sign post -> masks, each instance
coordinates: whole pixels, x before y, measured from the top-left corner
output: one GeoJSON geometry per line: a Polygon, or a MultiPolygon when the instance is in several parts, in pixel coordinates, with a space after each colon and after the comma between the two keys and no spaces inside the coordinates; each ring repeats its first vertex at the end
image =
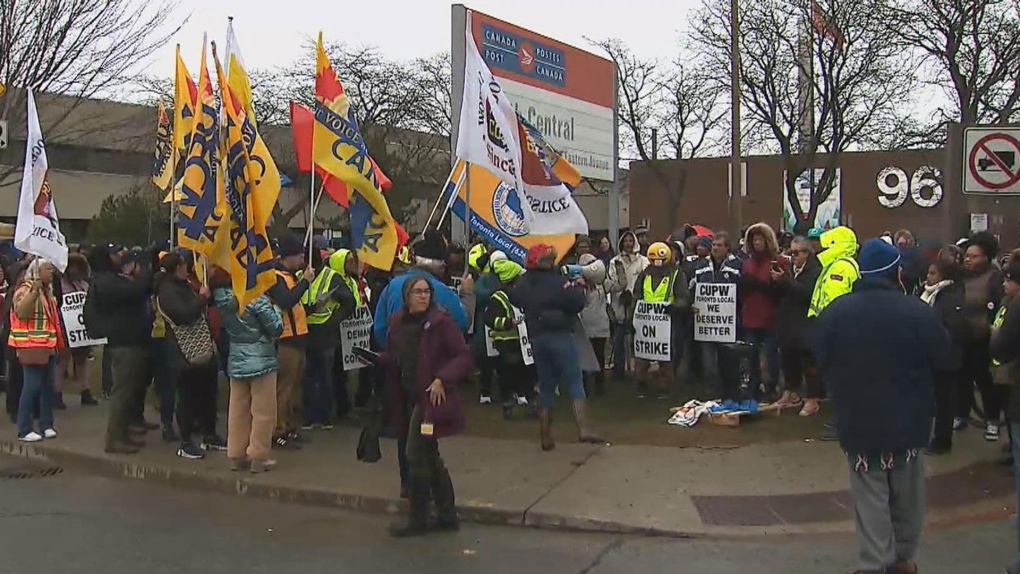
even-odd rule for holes
{"type": "Polygon", "coordinates": [[[970,194],[1020,195],[1020,128],[985,126],[964,129],[964,156],[963,193],[970,194]]]}
{"type": "Polygon", "coordinates": [[[736,342],[737,285],[729,283],[723,284],[697,283],[696,288],[694,307],[699,310],[695,317],[695,341],[706,342],[731,343],[736,342]]]}

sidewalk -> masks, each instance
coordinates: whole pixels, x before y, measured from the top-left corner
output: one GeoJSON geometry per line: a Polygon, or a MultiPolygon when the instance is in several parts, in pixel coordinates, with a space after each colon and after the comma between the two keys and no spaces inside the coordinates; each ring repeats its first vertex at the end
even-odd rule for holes
{"type": "MultiPolygon", "coordinates": [[[[535,442],[460,437],[444,441],[440,447],[455,484],[462,518],[475,522],[551,528],[673,536],[748,536],[805,533],[850,532],[853,528],[844,458],[836,444],[813,441],[778,443],[715,449],[587,445],[573,444],[573,426],[564,422],[555,429],[560,440],[555,451],[543,454],[535,442]]],[[[213,453],[204,461],[188,461],[175,457],[176,445],[162,444],[157,433],[150,433],[147,447],[137,456],[109,455],[103,452],[106,406],[85,410],[75,406],[57,414],[58,439],[30,445],[18,442],[12,427],[0,432],[0,452],[47,459],[55,464],[113,476],[145,480],[155,483],[297,503],[390,513],[402,510],[393,440],[383,440],[383,461],[365,465],[354,458],[359,429],[348,427],[309,434],[313,441],[301,451],[276,452],[280,468],[264,475],[230,473],[222,453],[213,453]]],[[[953,455],[929,459],[930,527],[943,527],[1005,517],[1015,506],[1012,473],[989,463],[999,456],[999,443],[986,443],[978,432],[959,433],[953,455]]]]}

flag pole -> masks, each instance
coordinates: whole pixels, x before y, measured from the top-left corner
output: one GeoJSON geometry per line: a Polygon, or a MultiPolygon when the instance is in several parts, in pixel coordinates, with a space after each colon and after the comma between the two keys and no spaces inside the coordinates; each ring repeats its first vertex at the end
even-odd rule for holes
{"type": "MultiPolygon", "coordinates": [[[[439,220],[436,226],[438,230],[444,222],[446,217],[450,212],[455,201],[459,193],[460,188],[466,178],[467,170],[465,169],[460,175],[457,180],[439,220]]],[[[468,236],[467,240],[470,240],[470,236],[468,236]]]]}
{"type": "MultiPolygon", "coordinates": [[[[428,229],[436,215],[440,206],[443,202],[444,196],[447,188],[453,179],[456,166],[456,164],[449,174],[445,182],[441,187],[440,195],[424,226],[424,229],[428,229]]],[[[440,226],[445,218],[446,213],[452,204],[452,200],[447,200],[446,205],[443,212],[440,213],[441,217],[436,227],[440,226]]],[[[458,178],[457,185],[459,186],[463,173],[458,178]]]]}
{"type": "Polygon", "coordinates": [[[177,152],[172,136],[171,141],[172,152],[171,150],[171,171],[170,186],[171,198],[170,221],[170,232],[169,245],[171,252],[176,246],[176,236],[178,200],[176,193],[176,184],[177,152]]]}
{"type": "Polygon", "coordinates": [[[470,224],[471,214],[470,191],[471,193],[470,178],[471,162],[465,160],[464,184],[465,188],[465,201],[464,199],[465,209],[464,211],[465,215],[464,219],[465,229],[465,242],[470,248],[471,240],[471,228],[470,224]]]}
{"type": "Polygon", "coordinates": [[[317,203],[315,197],[315,170],[313,164],[310,174],[309,216],[307,233],[308,249],[308,260],[307,264],[311,265],[313,260],[314,238],[314,223],[315,211],[317,207],[317,203]]]}
{"type": "MultiPolygon", "coordinates": [[[[321,200],[325,187],[325,181],[323,180],[320,186],[318,193],[313,200],[312,209],[317,211],[317,208],[321,200]]],[[[306,229],[306,234],[304,240],[306,242],[308,242],[311,236],[311,228],[306,229]]]]}

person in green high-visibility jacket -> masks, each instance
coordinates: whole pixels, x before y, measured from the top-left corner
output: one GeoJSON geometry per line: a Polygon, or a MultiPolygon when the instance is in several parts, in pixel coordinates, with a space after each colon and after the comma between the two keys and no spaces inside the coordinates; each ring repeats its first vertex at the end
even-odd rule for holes
{"type": "Polygon", "coordinates": [[[834,300],[851,292],[853,284],[861,277],[858,265],[854,258],[858,249],[858,242],[855,233],[848,227],[840,226],[823,233],[820,238],[820,243],[823,250],[816,256],[823,267],[814,289],[808,311],[808,317],[816,317],[834,300]]]}
{"type": "Polygon", "coordinates": [[[304,415],[304,431],[319,428],[332,429],[332,415],[336,399],[333,385],[334,355],[340,344],[340,323],[350,317],[362,303],[357,284],[359,263],[356,253],[346,249],[340,249],[331,255],[302,298],[302,302],[307,310],[308,338],[306,374],[302,383],[304,415]]]}
{"type": "Polygon", "coordinates": [[[510,304],[507,291],[513,288],[520,276],[524,274],[524,269],[520,264],[507,260],[496,260],[491,263],[492,271],[498,282],[498,287],[488,300],[484,313],[484,324],[488,331],[475,335],[483,338],[490,337],[492,346],[498,354],[492,362],[499,372],[500,397],[502,401],[504,418],[508,419],[512,418],[514,409],[518,404],[529,406],[529,413],[537,413],[528,399],[533,398],[534,388],[537,378],[533,361],[528,365],[524,353],[531,351],[527,343],[521,341],[519,325],[525,321],[521,311],[510,304]]]}
{"type": "MultiPolygon", "coordinates": [[[[668,305],[665,312],[671,317],[670,349],[671,361],[661,366],[666,378],[657,380],[658,399],[663,400],[669,399],[669,393],[674,387],[676,370],[682,358],[685,342],[683,338],[687,332],[686,319],[691,303],[691,298],[687,279],[683,271],[675,263],[671,249],[665,243],[655,242],[648,248],[647,255],[650,265],[638,275],[635,285],[636,300],[654,303],[664,303],[668,305]]],[[[638,398],[644,398],[648,390],[650,361],[642,359],[635,359],[638,398]]]]}

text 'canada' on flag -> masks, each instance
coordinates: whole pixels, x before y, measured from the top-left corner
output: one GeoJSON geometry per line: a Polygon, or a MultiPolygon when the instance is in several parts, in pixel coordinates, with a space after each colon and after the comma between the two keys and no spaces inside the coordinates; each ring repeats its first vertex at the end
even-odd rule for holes
{"type": "Polygon", "coordinates": [[[398,237],[396,225],[384,196],[382,182],[358,126],[352,106],[333,70],[325,51],[320,32],[317,45],[315,89],[316,106],[313,130],[312,162],[347,185],[352,245],[357,252],[360,260],[373,267],[384,270],[390,270],[398,248],[398,237]]]}
{"type": "Polygon", "coordinates": [[[33,254],[49,261],[62,272],[67,268],[68,250],[65,238],[59,228],[59,222],[48,179],[48,160],[33,93],[30,87],[27,91],[27,132],[25,164],[21,183],[19,204],[14,241],[14,246],[21,251],[33,254]]]}
{"type": "Polygon", "coordinates": [[[254,126],[248,119],[228,84],[213,42],[213,55],[218,77],[226,123],[226,200],[229,207],[231,260],[229,269],[234,293],[242,309],[276,283],[273,256],[264,220],[260,217],[257,196],[273,186],[279,192],[279,176],[266,178],[267,168],[271,163],[275,171],[275,164],[263,144],[256,150],[261,141],[254,126]]]}

